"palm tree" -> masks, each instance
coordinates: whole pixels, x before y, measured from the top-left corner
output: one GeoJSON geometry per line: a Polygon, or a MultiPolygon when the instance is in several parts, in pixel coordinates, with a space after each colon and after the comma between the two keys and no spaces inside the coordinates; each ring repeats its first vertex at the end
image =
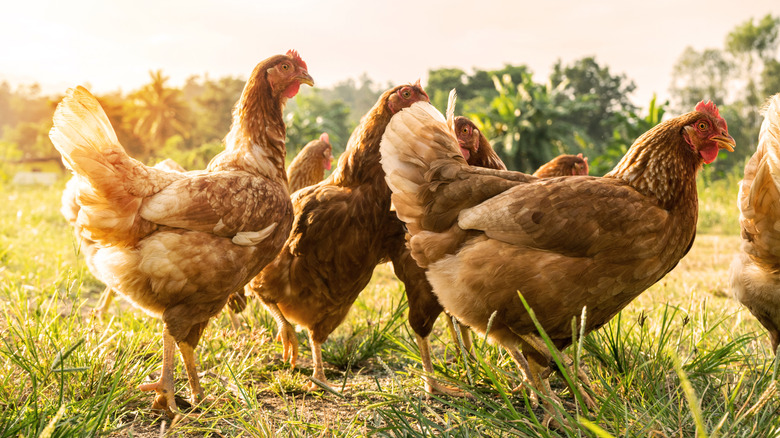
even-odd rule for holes
{"type": "Polygon", "coordinates": [[[150,71],[151,82],[130,95],[131,113],[134,120],[133,131],[137,136],[143,140],[143,159],[148,158],[153,150],[161,148],[169,137],[177,134],[187,137],[190,129],[190,112],[180,89],[170,88],[165,85],[169,78],[163,75],[161,70],[150,71]]]}

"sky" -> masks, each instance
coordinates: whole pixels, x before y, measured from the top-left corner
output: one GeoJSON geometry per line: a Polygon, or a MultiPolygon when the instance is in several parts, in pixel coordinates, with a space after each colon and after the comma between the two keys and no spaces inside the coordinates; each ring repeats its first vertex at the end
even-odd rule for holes
{"type": "Polygon", "coordinates": [[[421,79],[424,86],[430,69],[456,66],[466,71],[497,69],[507,64],[530,66],[536,82],[544,82],[556,60],[568,64],[587,56],[594,56],[600,65],[609,67],[611,74],[624,74],[638,86],[631,98],[639,106],[646,106],[654,92],[662,99],[667,98],[673,65],[685,48],[723,48],[726,35],[741,23],[770,14],[780,17],[780,0],[710,0],[706,1],[664,0],[549,0],[545,1],[503,0],[441,1],[302,0],[250,1],[154,0],[110,1],[102,0],[21,0],[7,2],[0,10],[0,79],[13,85],[39,83],[44,94],[60,94],[74,85],[85,85],[94,92],[131,91],[150,81],[149,71],[161,69],[172,86],[181,86],[190,75],[207,75],[213,79],[228,76],[246,78],[256,63],[270,56],[295,48],[307,63],[316,85],[325,87],[366,74],[376,83],[397,85],[421,79]]]}

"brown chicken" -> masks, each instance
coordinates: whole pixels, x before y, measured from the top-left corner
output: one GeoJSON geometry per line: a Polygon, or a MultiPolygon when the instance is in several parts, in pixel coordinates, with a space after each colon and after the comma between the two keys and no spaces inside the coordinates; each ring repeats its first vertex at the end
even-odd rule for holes
{"type": "Polygon", "coordinates": [[[96,252],[91,260],[99,278],[149,315],[163,320],[163,361],[159,382],[140,385],[139,390],[156,390],[155,408],[166,409],[171,416],[178,412],[174,399],[174,351],[178,345],[187,372],[193,401],[198,402],[204,395],[198,378],[194,350],[209,319],[221,310],[231,293],[239,290],[273,258],[287,238],[293,220],[285,170],[285,126],[282,116],[284,104],[297,93],[301,84],[312,84],[306,65],[295,51],[265,59],[255,67],[235,108],[232,127],[225,140],[226,149],[211,160],[205,171],[181,173],[148,167],[127,155],[98,101],[84,88],[71,89],[57,108],[50,137],[66,165],[79,177],[77,202],[80,207],[76,224],[83,236],[96,242],[96,252]]]}
{"type": "Polygon", "coordinates": [[[532,174],[540,178],[545,178],[562,176],[583,175],[588,175],[589,169],[587,161],[587,157],[583,157],[581,153],[576,155],[569,155],[563,154],[556,157],[549,162],[543,165],[532,174]]]}
{"type": "Polygon", "coordinates": [[[457,138],[461,152],[469,165],[500,170],[506,170],[506,166],[494,150],[487,139],[471,120],[462,116],[454,117],[453,128],[457,138]]]}
{"type": "Polygon", "coordinates": [[[331,165],[334,158],[332,154],[332,147],[329,141],[329,137],[327,133],[323,133],[317,140],[313,140],[305,145],[303,149],[298,153],[288,167],[287,172],[290,192],[291,194],[303,188],[317,183],[323,180],[325,170],[331,170],[331,165]]]}
{"type": "MultiPolygon", "coordinates": [[[[462,116],[456,117],[449,115],[451,111],[448,107],[448,125],[452,125],[462,154],[467,161],[468,165],[501,170],[506,170],[506,166],[494,150],[485,136],[470,119],[462,116]],[[453,123],[449,122],[450,117],[454,117],[453,123]]],[[[579,155],[560,155],[538,169],[533,175],[542,178],[578,175],[588,175],[588,169],[587,158],[579,155]]],[[[470,351],[471,341],[469,332],[463,331],[461,325],[462,339],[465,349],[470,351]]],[[[447,318],[447,324],[454,341],[458,345],[457,335],[451,318],[447,318]]],[[[449,107],[454,105],[455,96],[451,92],[449,107]]]]}
{"type": "Polygon", "coordinates": [[[551,356],[518,296],[521,292],[558,350],[572,343],[572,321],[587,307],[586,332],[602,326],[644,290],[668,273],[689,250],[694,240],[698,210],[695,178],[702,165],[714,161],[720,149],[733,150],[734,142],[713,103],[699,103],[695,111],[659,124],[636,140],[620,163],[605,177],[574,176],[566,178],[541,179],[521,173],[468,167],[442,115],[428,103],[417,103],[393,117],[386,130],[381,144],[382,164],[398,215],[407,225],[413,258],[427,270],[427,277],[444,308],[462,322],[484,334],[491,319],[490,338],[509,350],[536,389],[547,394],[551,356]]]}
{"type": "MultiPolygon", "coordinates": [[[[410,256],[404,244],[405,228],[390,207],[390,195],[379,160],[379,142],[386,126],[393,114],[417,101],[428,101],[428,97],[419,84],[399,86],[384,92],[353,133],[335,171],[324,181],[296,192],[293,197],[295,219],[290,237],[278,257],[247,285],[247,293],[254,292],[273,315],[279,327],[279,338],[284,346],[284,358],[294,366],[297,356],[298,342],[289,320],[307,328],[311,342],[314,367],[313,378],[326,383],[320,347],[336,327],[343,321],[356,298],[369,282],[377,264],[390,260],[398,277],[404,282],[409,303],[409,321],[417,336],[425,371],[431,376],[433,371],[427,337],[441,309],[426,280],[424,272],[410,256]]],[[[431,391],[448,389],[427,378],[426,387],[431,391]]],[[[318,385],[311,383],[307,388],[315,389],[318,385]]]]}
{"type": "Polygon", "coordinates": [[[772,97],[765,113],[765,118],[760,131],[757,149],[746,165],[738,196],[742,241],[742,251],[733,261],[730,272],[731,294],[747,307],[750,311],[768,331],[772,349],[776,352],[780,341],[780,184],[777,180],[780,175],[780,94],[772,97]]]}
{"type": "MultiPolygon", "coordinates": [[[[87,267],[92,275],[99,279],[97,271],[92,262],[92,259],[97,249],[95,242],[90,239],[83,236],[81,228],[77,223],[78,215],[80,207],[77,201],[79,178],[74,176],[67,183],[61,198],[62,206],[60,210],[68,223],[73,227],[79,250],[84,256],[87,267]]],[[[98,314],[102,314],[106,313],[110,305],[115,294],[110,288],[106,287],[100,297],[96,310],[98,314]]],[[[185,169],[171,159],[165,159],[154,166],[155,168],[177,172],[185,172],[185,169]]]]}
{"type": "MultiPolygon", "coordinates": [[[[323,133],[319,138],[308,143],[296,156],[287,168],[288,186],[291,194],[300,189],[317,183],[323,180],[325,170],[330,170],[333,158],[332,150],[327,133],[323,133]]],[[[232,327],[237,330],[240,326],[237,314],[243,312],[248,304],[244,289],[230,296],[227,308],[232,327]]]]}

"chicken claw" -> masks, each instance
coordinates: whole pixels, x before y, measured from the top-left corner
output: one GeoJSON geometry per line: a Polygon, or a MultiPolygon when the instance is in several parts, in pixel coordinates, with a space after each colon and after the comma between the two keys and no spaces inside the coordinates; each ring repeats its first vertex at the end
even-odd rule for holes
{"type": "Polygon", "coordinates": [[[434,372],[428,339],[419,335],[416,335],[418,345],[420,352],[423,368],[425,372],[425,389],[428,394],[442,394],[457,397],[471,397],[471,395],[459,389],[444,385],[436,381],[433,376],[434,372]]]}
{"type": "MultiPolygon", "coordinates": [[[[533,383],[530,379],[531,369],[525,357],[516,347],[512,348],[506,348],[520,369],[522,376],[521,384],[512,389],[512,393],[516,393],[522,391],[530,387],[533,388],[533,383]]],[[[536,392],[530,389],[527,394],[533,408],[535,408],[539,406],[538,396],[536,392]]]]}
{"type": "Polygon", "coordinates": [[[174,393],[173,365],[175,349],[175,341],[168,331],[164,329],[163,338],[163,361],[161,375],[160,379],[156,382],[138,385],[138,389],[142,391],[155,391],[157,395],[151,409],[165,410],[169,417],[174,418],[180,414],[175,402],[174,393]]]}
{"type": "Polygon", "coordinates": [[[266,308],[271,314],[277,324],[278,330],[276,341],[281,342],[283,347],[283,362],[289,361],[292,369],[295,367],[298,355],[298,342],[297,335],[293,327],[285,317],[275,302],[267,302],[261,298],[261,300],[266,308]]]}
{"type": "Polygon", "coordinates": [[[283,361],[289,361],[292,369],[294,369],[296,364],[299,350],[297,336],[293,326],[288,322],[286,320],[282,321],[277,320],[278,326],[278,332],[276,340],[282,343],[283,349],[283,361]]]}

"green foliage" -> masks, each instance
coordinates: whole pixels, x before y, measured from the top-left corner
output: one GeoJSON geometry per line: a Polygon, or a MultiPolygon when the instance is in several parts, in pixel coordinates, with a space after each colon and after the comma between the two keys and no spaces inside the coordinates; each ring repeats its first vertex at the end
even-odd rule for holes
{"type": "MultiPolygon", "coordinates": [[[[548,82],[543,84],[535,83],[527,66],[506,66],[500,70],[490,71],[476,70],[471,76],[459,69],[447,68],[430,71],[427,90],[434,105],[443,110],[446,106],[448,92],[455,87],[458,92],[458,113],[473,115],[510,169],[530,172],[559,154],[585,152],[592,161],[604,154],[613,153],[614,133],[623,124],[627,124],[637,110],[627,97],[636,87],[625,75],[613,75],[607,67],[601,67],[593,57],[587,57],[565,66],[559,61],[554,67],[548,82]]],[[[617,161],[611,156],[601,160],[603,167],[617,161]]]]}
{"type": "Polygon", "coordinates": [[[509,169],[531,173],[541,165],[567,150],[566,143],[573,143],[572,135],[576,128],[565,120],[568,113],[567,108],[559,104],[558,95],[561,91],[561,87],[553,88],[550,84],[542,85],[534,82],[530,73],[522,73],[520,82],[515,84],[510,76],[494,77],[494,86],[499,95],[490,102],[487,112],[470,115],[486,136],[492,140],[492,144],[509,169]]]}
{"type": "Polygon", "coordinates": [[[287,140],[286,145],[289,156],[294,156],[310,141],[319,138],[323,132],[328,133],[334,156],[345,149],[352,128],[349,124],[350,109],[341,100],[325,101],[316,90],[310,93],[302,93],[297,96],[294,103],[286,113],[285,120],[287,127],[287,140]]]}
{"type": "Polygon", "coordinates": [[[563,85],[562,92],[559,98],[562,104],[569,102],[575,102],[566,120],[573,125],[581,128],[590,140],[596,144],[602,144],[608,141],[613,132],[614,126],[618,119],[627,114],[639,110],[629,101],[629,95],[636,89],[636,85],[623,74],[619,75],[612,75],[607,67],[603,67],[598,64],[594,57],[585,57],[565,67],[559,60],[554,66],[550,78],[552,85],[556,87],[563,85]]]}
{"type": "Polygon", "coordinates": [[[188,136],[184,138],[181,146],[187,149],[196,149],[206,144],[222,141],[228,132],[232,122],[232,111],[244,88],[245,80],[233,77],[225,77],[215,80],[205,77],[192,76],[188,78],[182,90],[184,100],[189,104],[193,122],[188,136]]]}
{"type": "Polygon", "coordinates": [[[163,75],[161,69],[150,73],[152,81],[129,96],[128,109],[133,126],[133,133],[141,139],[143,148],[140,159],[145,160],[151,156],[152,152],[162,147],[167,139],[174,135],[188,137],[191,125],[190,110],[183,99],[181,90],[167,87],[166,83],[169,78],[163,75]]]}
{"type": "Polygon", "coordinates": [[[721,173],[727,172],[753,154],[762,118],[759,110],[763,102],[771,95],[780,92],[780,62],[777,58],[778,36],[780,29],[780,17],[774,17],[768,14],[759,20],[757,24],[751,19],[739,25],[727,35],[723,49],[707,49],[699,52],[689,47],[678,60],[674,68],[671,90],[676,111],[689,112],[698,101],[710,99],[717,103],[721,114],[727,121],[730,133],[737,143],[734,153],[728,154],[714,163],[714,167],[721,173]]]}
{"type": "Polygon", "coordinates": [[[613,118],[613,129],[611,138],[604,145],[602,149],[594,146],[584,148],[587,156],[596,156],[590,162],[590,175],[602,176],[615,167],[638,137],[661,122],[668,106],[668,102],[658,104],[654,95],[648,106],[648,114],[643,117],[633,111],[615,114],[613,118]]]}
{"type": "Polygon", "coordinates": [[[360,120],[375,104],[379,96],[386,90],[398,84],[382,86],[375,84],[365,73],[356,80],[351,78],[340,82],[329,88],[303,89],[300,94],[305,96],[310,93],[315,92],[320,95],[323,100],[329,104],[337,102],[342,102],[350,111],[347,121],[347,125],[350,132],[358,124],[360,120]]]}
{"type": "Polygon", "coordinates": [[[723,51],[715,49],[706,49],[700,52],[688,46],[677,60],[673,68],[672,79],[670,91],[673,97],[673,102],[675,110],[681,113],[691,111],[699,101],[708,99],[720,105],[726,102],[728,95],[728,88],[724,86],[729,82],[732,72],[735,67],[732,60],[723,51]]]}
{"type": "Polygon", "coordinates": [[[459,114],[463,114],[483,111],[499,93],[494,82],[494,77],[503,78],[507,75],[512,83],[519,84],[523,82],[523,76],[531,73],[526,66],[522,65],[515,66],[506,64],[502,69],[489,71],[478,69],[469,75],[459,69],[445,68],[428,71],[428,84],[425,89],[429,96],[432,104],[443,111],[445,110],[450,89],[457,88],[459,104],[459,114]]]}
{"type": "Polygon", "coordinates": [[[742,55],[750,57],[754,54],[761,59],[766,60],[773,59],[776,55],[778,44],[778,33],[780,29],[780,17],[773,17],[770,13],[759,20],[757,25],[753,23],[753,18],[739,25],[728,34],[725,43],[726,50],[736,55],[742,55]]]}

